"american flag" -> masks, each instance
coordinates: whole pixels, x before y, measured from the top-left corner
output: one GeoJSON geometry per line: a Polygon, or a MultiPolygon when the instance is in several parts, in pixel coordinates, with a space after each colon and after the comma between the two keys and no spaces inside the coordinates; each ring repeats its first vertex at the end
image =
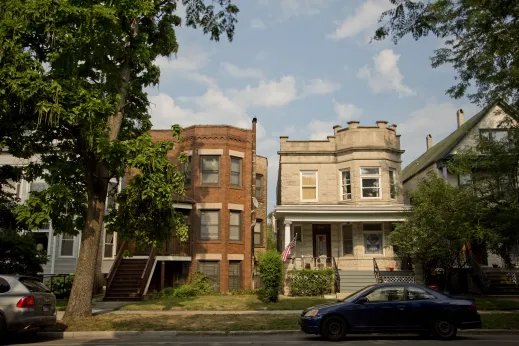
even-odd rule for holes
{"type": "Polygon", "coordinates": [[[295,247],[296,245],[296,241],[297,235],[296,236],[293,240],[289,243],[285,249],[282,254],[282,258],[283,262],[286,261],[286,260],[291,253],[291,249],[295,247]]]}

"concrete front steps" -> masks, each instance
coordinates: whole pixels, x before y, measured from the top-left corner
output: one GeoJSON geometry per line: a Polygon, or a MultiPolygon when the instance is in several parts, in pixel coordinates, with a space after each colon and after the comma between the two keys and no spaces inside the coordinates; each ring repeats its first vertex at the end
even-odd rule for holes
{"type": "Polygon", "coordinates": [[[490,286],[488,292],[485,294],[492,295],[519,295],[519,285],[513,283],[508,276],[508,270],[501,268],[497,268],[483,267],[481,268],[485,273],[485,274],[490,281],[490,286]]]}
{"type": "Polygon", "coordinates": [[[369,285],[376,283],[375,277],[373,271],[369,271],[339,270],[340,282],[340,296],[345,296],[349,294],[353,293],[369,285]]]}

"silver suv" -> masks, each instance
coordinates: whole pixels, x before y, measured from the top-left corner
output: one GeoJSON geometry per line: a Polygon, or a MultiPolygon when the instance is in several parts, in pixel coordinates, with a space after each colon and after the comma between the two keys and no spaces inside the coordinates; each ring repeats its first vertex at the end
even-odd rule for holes
{"type": "Polygon", "coordinates": [[[55,325],[56,323],[56,299],[53,293],[42,283],[36,278],[27,276],[7,275],[0,275],[0,343],[6,336],[7,332],[32,331],[36,331],[42,328],[55,325]]]}

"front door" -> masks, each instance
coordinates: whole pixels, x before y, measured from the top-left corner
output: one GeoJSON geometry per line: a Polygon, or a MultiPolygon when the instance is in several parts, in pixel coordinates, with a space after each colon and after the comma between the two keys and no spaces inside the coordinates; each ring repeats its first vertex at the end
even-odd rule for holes
{"type": "Polygon", "coordinates": [[[313,224],[313,253],[314,257],[319,257],[323,255],[329,258],[331,257],[331,224],[313,224]]]}

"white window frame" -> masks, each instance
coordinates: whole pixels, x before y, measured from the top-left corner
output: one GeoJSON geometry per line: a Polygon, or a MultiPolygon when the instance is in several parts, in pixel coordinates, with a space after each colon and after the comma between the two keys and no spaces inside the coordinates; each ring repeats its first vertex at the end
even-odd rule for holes
{"type": "Polygon", "coordinates": [[[113,233],[114,237],[113,236],[112,251],[112,256],[109,257],[105,256],[106,235],[107,232],[106,227],[103,227],[103,245],[102,249],[103,253],[103,259],[114,259],[116,254],[117,238],[117,232],[115,232],[113,233]]]}
{"type": "Polygon", "coordinates": [[[296,239],[296,242],[304,243],[303,234],[304,231],[303,226],[302,224],[293,224],[291,228],[291,241],[296,235],[295,227],[300,227],[300,233],[297,234],[300,235],[300,240],[296,239]]]}
{"type": "Polygon", "coordinates": [[[369,200],[373,200],[382,199],[383,192],[382,187],[381,181],[382,179],[381,171],[381,167],[369,166],[364,166],[359,168],[360,178],[360,189],[361,199],[369,200]],[[364,197],[363,194],[364,187],[363,186],[363,179],[378,179],[379,183],[379,188],[378,186],[379,192],[379,196],[377,197],[364,197]],[[379,173],[375,175],[369,174],[362,174],[362,169],[378,169],[379,173]]]}
{"type": "MultiPolygon", "coordinates": [[[[62,255],[62,246],[63,236],[64,235],[60,234],[58,236],[58,258],[76,258],[77,237],[78,236],[73,236],[72,241],[72,255],[62,255]]],[[[70,239],[67,239],[67,241],[70,241],[70,239]]]]}
{"type": "Polygon", "coordinates": [[[318,171],[316,170],[304,170],[300,171],[300,200],[303,202],[317,202],[318,200],[319,191],[318,184],[319,186],[318,179],[318,171]],[[309,173],[313,173],[315,177],[315,183],[316,181],[315,190],[315,199],[306,199],[308,200],[303,199],[303,186],[302,179],[304,174],[308,174],[309,173]]]}
{"type": "Polygon", "coordinates": [[[339,171],[339,179],[340,183],[339,190],[339,194],[342,202],[343,201],[351,201],[353,196],[352,181],[352,172],[350,168],[345,168],[340,170],[339,171]],[[350,173],[350,184],[349,182],[350,190],[350,198],[347,198],[347,194],[346,192],[346,197],[345,199],[344,188],[346,186],[349,184],[343,185],[343,175],[346,171],[350,173]]]}
{"type": "Polygon", "coordinates": [[[386,254],[385,244],[386,244],[384,233],[384,225],[386,225],[382,222],[369,222],[369,224],[381,224],[381,230],[379,231],[371,231],[369,230],[365,231],[364,228],[364,224],[361,224],[362,230],[362,243],[363,249],[362,253],[364,257],[384,257],[386,254]],[[381,240],[382,244],[381,245],[382,253],[380,254],[367,254],[366,251],[365,234],[380,234],[381,236],[381,240]]]}
{"type": "Polygon", "coordinates": [[[391,168],[390,167],[388,175],[389,183],[389,195],[390,199],[395,200],[396,200],[398,196],[397,189],[397,180],[396,175],[397,177],[396,170],[397,169],[391,168]],[[394,197],[391,196],[392,190],[393,188],[394,190],[394,197]],[[391,184],[391,175],[393,175],[393,184],[391,184]]]}
{"type": "Polygon", "coordinates": [[[354,257],[355,255],[355,251],[354,234],[353,225],[350,223],[341,223],[340,226],[340,244],[342,257],[354,257]],[[351,226],[352,232],[352,253],[350,254],[345,254],[344,251],[344,245],[343,228],[346,224],[346,226],[351,226]]]}

